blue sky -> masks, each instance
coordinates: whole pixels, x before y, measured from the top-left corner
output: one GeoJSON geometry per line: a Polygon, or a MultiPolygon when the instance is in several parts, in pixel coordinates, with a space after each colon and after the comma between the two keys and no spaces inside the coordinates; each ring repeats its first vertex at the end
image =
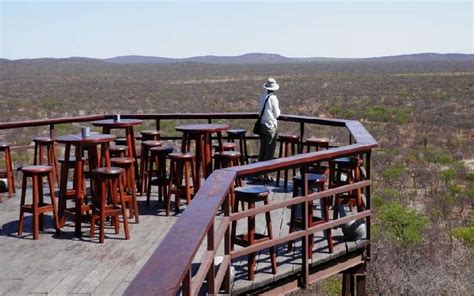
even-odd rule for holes
{"type": "Polygon", "coordinates": [[[1,19],[0,28],[1,40],[0,57],[8,59],[81,56],[103,58],[129,54],[174,57],[185,57],[201,55],[236,55],[252,52],[276,53],[291,57],[369,57],[424,52],[450,52],[473,53],[473,2],[433,1],[336,1],[277,2],[273,1],[208,2],[190,1],[58,1],[54,2],[38,1],[0,1],[1,19]]]}

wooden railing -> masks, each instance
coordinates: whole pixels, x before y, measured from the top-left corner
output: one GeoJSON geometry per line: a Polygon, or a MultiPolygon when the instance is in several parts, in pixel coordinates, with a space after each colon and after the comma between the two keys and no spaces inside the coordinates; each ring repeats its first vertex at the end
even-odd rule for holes
{"type": "MultiPolygon", "coordinates": [[[[305,125],[310,124],[344,127],[349,131],[349,145],[316,152],[300,154],[295,156],[219,170],[212,173],[197,193],[192,202],[177,221],[132,282],[125,292],[126,295],[175,295],[179,290],[185,295],[196,295],[206,279],[209,294],[217,294],[222,284],[225,293],[230,293],[230,271],[232,259],[297,239],[303,239],[301,254],[305,254],[309,235],[358,219],[366,219],[367,237],[370,241],[370,184],[371,150],[377,146],[377,142],[359,122],[355,121],[288,115],[281,115],[278,120],[298,123],[301,137],[305,135],[305,125]],[[344,156],[360,155],[364,158],[365,180],[352,184],[308,195],[305,185],[302,196],[231,215],[228,196],[236,178],[276,171],[287,168],[300,168],[305,181],[306,166],[344,156]],[[231,222],[253,215],[302,203],[304,217],[309,211],[309,203],[315,200],[362,188],[366,199],[365,210],[355,214],[310,227],[306,222],[303,229],[284,236],[233,251],[231,251],[231,222]],[[191,271],[192,263],[203,242],[206,246],[206,251],[197,271],[193,277],[191,271]],[[216,274],[214,258],[221,243],[224,250],[223,262],[216,274]],[[217,226],[215,217],[223,205],[224,215],[217,226]]],[[[148,114],[144,115],[126,114],[121,117],[156,121],[156,128],[160,129],[160,123],[164,120],[186,120],[205,119],[209,122],[218,119],[257,119],[258,113],[221,113],[217,114],[200,113],[196,114],[148,114]]],[[[0,123],[0,129],[7,129],[37,126],[49,126],[51,135],[54,136],[54,125],[68,123],[92,121],[112,117],[112,115],[95,115],[81,117],[0,123]]],[[[303,286],[310,282],[309,264],[306,256],[302,256],[301,282],[303,286]]],[[[366,248],[366,255],[370,257],[370,243],[366,248]]]]}

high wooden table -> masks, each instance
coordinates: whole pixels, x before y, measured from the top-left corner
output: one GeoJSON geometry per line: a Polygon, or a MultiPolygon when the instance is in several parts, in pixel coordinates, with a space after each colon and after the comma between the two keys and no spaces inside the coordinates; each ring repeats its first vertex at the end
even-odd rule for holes
{"type": "Polygon", "coordinates": [[[197,182],[195,185],[196,191],[200,189],[201,175],[201,170],[206,179],[212,172],[212,134],[216,132],[219,145],[218,151],[222,151],[222,131],[225,131],[229,129],[229,125],[225,124],[192,124],[188,125],[181,125],[176,127],[176,130],[182,132],[183,136],[181,150],[183,152],[188,152],[190,148],[189,146],[190,140],[194,140],[196,144],[196,170],[195,174],[197,182]]]}
{"type": "Polygon", "coordinates": [[[79,134],[67,135],[56,138],[57,143],[65,144],[64,167],[61,171],[60,192],[59,207],[61,226],[64,224],[65,214],[67,213],[66,202],[69,193],[67,189],[68,169],[70,165],[70,154],[71,146],[75,146],[75,158],[74,189],[72,193],[75,203],[75,207],[72,211],[74,215],[75,231],[75,236],[81,236],[81,225],[83,213],[89,210],[88,206],[85,202],[86,193],[85,191],[83,169],[83,151],[87,149],[88,153],[89,168],[97,168],[101,166],[110,167],[109,145],[111,141],[115,140],[115,136],[107,134],[97,134],[93,133],[88,137],[83,137],[79,134]],[[101,153],[99,158],[97,150],[99,145],[101,149],[101,153]]]}

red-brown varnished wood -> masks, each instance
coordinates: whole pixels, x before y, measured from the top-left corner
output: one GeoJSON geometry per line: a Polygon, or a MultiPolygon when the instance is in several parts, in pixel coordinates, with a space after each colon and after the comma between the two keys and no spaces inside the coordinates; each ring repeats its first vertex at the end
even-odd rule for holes
{"type": "Polygon", "coordinates": [[[22,187],[22,191],[20,205],[20,210],[18,228],[18,236],[22,236],[24,225],[24,213],[27,212],[33,215],[33,237],[36,241],[39,236],[39,230],[44,231],[44,213],[51,212],[53,215],[54,227],[57,233],[60,230],[56,204],[53,177],[53,170],[52,166],[28,166],[23,168],[22,169],[23,176],[22,187]],[[46,177],[49,186],[51,202],[50,204],[44,202],[43,191],[43,178],[46,177]],[[26,202],[27,178],[32,178],[32,201],[29,205],[26,202]]]}
{"type": "Polygon", "coordinates": [[[148,180],[147,176],[148,172],[149,156],[149,150],[153,147],[161,146],[165,143],[164,142],[156,140],[144,140],[146,141],[142,141],[141,145],[140,164],[140,169],[139,173],[140,181],[139,191],[140,195],[143,195],[144,189],[148,188],[147,184],[148,180]]]}
{"type": "Polygon", "coordinates": [[[165,198],[168,194],[169,187],[169,179],[167,175],[167,156],[174,151],[174,147],[167,145],[159,146],[150,148],[150,154],[147,174],[148,178],[147,184],[148,186],[146,191],[147,195],[146,206],[150,206],[151,190],[152,185],[158,186],[158,195],[160,202],[164,196],[165,198]]]}
{"type": "Polygon", "coordinates": [[[125,239],[130,239],[128,224],[128,220],[126,215],[125,194],[124,185],[121,177],[124,173],[123,168],[113,167],[107,167],[103,168],[98,168],[93,171],[94,192],[92,198],[92,206],[90,234],[92,240],[94,237],[96,221],[99,221],[99,242],[103,244],[105,236],[105,227],[106,217],[111,217],[115,227],[115,233],[118,234],[119,230],[119,221],[118,217],[122,216],[124,225],[125,239]]]}
{"type": "Polygon", "coordinates": [[[68,170],[63,170],[61,173],[60,196],[59,201],[59,207],[61,226],[63,226],[67,215],[70,214],[74,217],[75,229],[75,236],[82,236],[81,226],[82,216],[90,209],[85,200],[86,192],[84,182],[83,153],[86,148],[89,152],[89,167],[93,169],[103,166],[110,167],[109,143],[115,139],[115,136],[107,134],[93,134],[89,137],[83,137],[77,133],[73,135],[67,135],[56,138],[57,143],[65,144],[64,167],[70,167],[69,161],[70,157],[71,146],[75,146],[74,193],[75,207],[71,209],[66,209],[66,201],[69,197],[69,191],[67,190],[68,170]],[[97,146],[100,146],[101,152],[101,156],[98,158],[97,146]]]}
{"type": "MultiPolygon", "coordinates": [[[[124,172],[121,177],[122,179],[121,181],[124,187],[124,193],[123,197],[126,205],[129,212],[128,218],[135,218],[135,223],[139,223],[139,212],[136,194],[135,170],[134,166],[135,162],[133,158],[125,157],[119,158],[111,158],[111,166],[122,168],[124,172]]],[[[127,216],[124,217],[127,218],[127,216]]]]}
{"type": "Polygon", "coordinates": [[[229,125],[225,124],[191,124],[189,125],[181,125],[176,127],[176,130],[183,133],[182,148],[182,152],[189,152],[190,148],[188,144],[189,140],[194,140],[196,145],[195,153],[196,155],[196,169],[195,173],[197,182],[195,185],[198,191],[200,187],[201,171],[206,179],[212,172],[212,163],[211,146],[212,142],[211,137],[212,133],[217,133],[218,144],[219,146],[218,151],[222,151],[222,132],[229,129],[229,125]]]}
{"type": "Polygon", "coordinates": [[[14,176],[13,163],[11,155],[11,150],[10,148],[11,144],[6,142],[0,142],[0,150],[3,154],[4,161],[5,165],[5,169],[4,170],[0,170],[0,177],[2,178],[6,178],[7,180],[8,193],[8,197],[11,198],[15,195],[16,191],[15,186],[15,180],[14,176]]]}

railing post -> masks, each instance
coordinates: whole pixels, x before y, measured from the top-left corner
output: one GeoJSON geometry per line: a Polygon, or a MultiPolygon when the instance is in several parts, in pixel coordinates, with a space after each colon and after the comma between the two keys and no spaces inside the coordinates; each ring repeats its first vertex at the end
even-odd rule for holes
{"type": "MultiPolygon", "coordinates": [[[[371,249],[370,243],[371,235],[371,218],[372,217],[368,216],[366,222],[367,220],[366,231],[366,238],[369,242],[366,254],[370,261],[370,259],[371,253],[370,255],[371,249]]],[[[365,164],[366,172],[366,178],[371,181],[371,150],[369,150],[366,154],[365,164]]],[[[371,187],[370,185],[365,188],[366,203],[366,207],[369,211],[371,208],[371,187]]]]}
{"type": "Polygon", "coordinates": [[[157,118],[155,123],[156,127],[156,130],[160,130],[160,120],[161,119],[157,118]]]}
{"type": "MultiPolygon", "coordinates": [[[[313,251],[308,249],[309,243],[309,235],[306,233],[302,240],[302,280],[301,284],[303,288],[307,288],[309,281],[309,267],[308,252],[313,251]]],[[[302,195],[307,197],[308,193],[308,182],[306,172],[306,166],[301,166],[302,184],[302,195]]],[[[305,231],[309,230],[308,229],[309,225],[308,217],[311,219],[309,215],[309,210],[308,201],[306,200],[303,205],[303,227],[305,231]]]]}
{"type": "MultiPolygon", "coordinates": [[[[226,231],[224,237],[224,256],[229,256],[230,259],[231,251],[231,232],[232,234],[231,227],[232,223],[229,222],[229,224],[226,229],[226,231]]],[[[231,274],[232,262],[231,260],[227,268],[225,276],[223,282],[224,289],[224,293],[228,295],[232,292],[230,291],[231,283],[231,274]]],[[[230,194],[228,194],[224,202],[224,216],[226,217],[230,217],[230,206],[231,208],[230,201],[230,194]]]]}
{"type": "Polygon", "coordinates": [[[301,154],[303,149],[304,135],[305,130],[305,126],[304,122],[300,122],[300,138],[299,149],[298,153],[300,153],[301,154]]]}
{"type": "Polygon", "coordinates": [[[190,296],[191,294],[191,278],[192,280],[191,268],[189,268],[183,280],[182,287],[183,295],[186,296],[190,296]]]}
{"type": "Polygon", "coordinates": [[[50,138],[54,138],[55,136],[55,132],[54,130],[55,126],[54,124],[50,124],[49,126],[49,130],[50,138]]]}
{"type": "MultiPolygon", "coordinates": [[[[216,294],[215,287],[215,265],[214,258],[213,258],[211,266],[210,265],[207,275],[208,295],[209,294],[211,295],[216,294]]],[[[208,251],[212,251],[214,255],[214,224],[213,222],[208,231],[207,236],[207,249],[208,251]]]]}

